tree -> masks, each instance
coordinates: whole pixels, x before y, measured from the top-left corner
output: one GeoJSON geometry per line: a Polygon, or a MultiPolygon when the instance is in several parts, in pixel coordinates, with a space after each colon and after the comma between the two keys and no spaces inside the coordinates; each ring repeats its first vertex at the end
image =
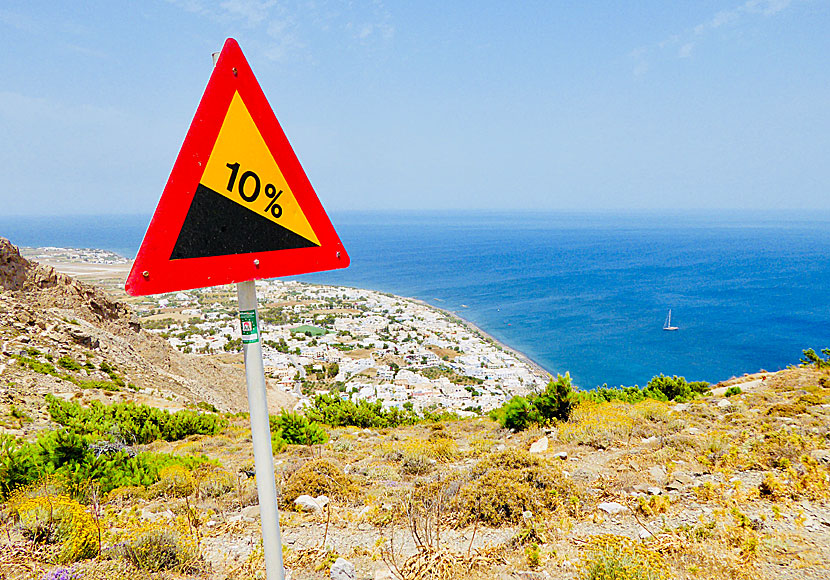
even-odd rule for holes
{"type": "Polygon", "coordinates": [[[575,400],[574,393],[569,374],[567,371],[565,376],[557,375],[557,380],[549,382],[544,391],[532,400],[544,422],[547,423],[554,419],[560,421],[567,421],[575,405],[575,400]]]}
{"type": "Polygon", "coordinates": [[[825,348],[820,352],[829,358],[824,359],[811,348],[803,350],[804,358],[801,359],[800,363],[807,365],[814,365],[817,369],[830,368],[830,348],[825,348]]]}

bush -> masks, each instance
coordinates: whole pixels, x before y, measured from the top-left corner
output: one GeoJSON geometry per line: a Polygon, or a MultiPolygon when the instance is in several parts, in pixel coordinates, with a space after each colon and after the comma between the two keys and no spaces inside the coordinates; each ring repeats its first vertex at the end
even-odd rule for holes
{"type": "Polygon", "coordinates": [[[130,531],[120,544],[123,557],[135,567],[152,572],[167,570],[179,572],[186,572],[193,569],[198,557],[198,547],[182,524],[175,525],[165,522],[154,522],[137,527],[130,531]]]}
{"type": "Polygon", "coordinates": [[[318,423],[311,421],[305,416],[299,413],[293,412],[289,412],[284,409],[277,415],[273,415],[269,417],[269,421],[271,433],[277,436],[286,443],[290,444],[309,445],[322,444],[328,441],[328,435],[324,429],[318,423]]]}
{"type": "Polygon", "coordinates": [[[668,580],[670,576],[666,570],[666,566],[661,556],[655,551],[649,549],[644,545],[622,536],[612,535],[595,536],[589,543],[582,555],[581,580],[668,580]]]}
{"type": "Polygon", "coordinates": [[[574,487],[561,475],[561,471],[548,462],[525,451],[516,449],[508,449],[502,452],[490,455],[477,463],[471,471],[469,483],[461,487],[453,500],[453,507],[459,515],[459,524],[465,525],[476,521],[496,527],[508,524],[517,524],[521,522],[523,512],[528,510],[541,517],[553,510],[564,507],[574,496],[574,487]]]}
{"type": "Polygon", "coordinates": [[[23,534],[35,543],[46,544],[62,544],[58,558],[61,563],[72,562],[97,555],[99,550],[97,527],[92,517],[81,504],[67,497],[46,495],[27,497],[22,491],[8,503],[23,534]]]}
{"type": "Polygon", "coordinates": [[[4,499],[17,489],[33,482],[37,478],[36,461],[32,446],[19,441],[8,435],[0,435],[0,499],[4,499]]]}
{"type": "Polygon", "coordinates": [[[97,482],[102,493],[106,493],[118,487],[151,485],[158,480],[160,472],[166,468],[176,464],[189,470],[207,459],[191,456],[178,456],[147,452],[136,454],[129,448],[110,445],[100,445],[101,441],[90,435],[81,435],[66,428],[42,433],[34,443],[15,442],[7,438],[0,439],[0,497],[6,497],[15,489],[48,476],[60,477],[71,497],[82,497],[91,481],[97,482]]]}
{"type": "Polygon", "coordinates": [[[740,394],[743,392],[741,388],[739,386],[735,385],[728,388],[725,392],[725,397],[731,397],[731,396],[740,394]]]}
{"type": "Polygon", "coordinates": [[[220,466],[207,463],[203,463],[194,469],[192,475],[196,485],[198,492],[201,497],[218,497],[227,493],[234,489],[235,481],[234,476],[229,472],[220,466]]]}
{"type": "Polygon", "coordinates": [[[394,407],[384,411],[380,401],[373,403],[363,400],[356,403],[349,400],[330,395],[318,395],[314,400],[313,407],[307,410],[306,415],[312,421],[331,426],[355,426],[363,428],[379,428],[415,424],[421,419],[413,410],[400,410],[394,407]]]}
{"type": "Polygon", "coordinates": [[[282,499],[283,504],[289,507],[293,507],[294,500],[301,495],[306,494],[316,497],[320,495],[325,495],[333,499],[351,500],[359,495],[359,489],[353,480],[348,476],[335,464],[325,459],[315,459],[306,463],[298,470],[290,476],[283,488],[282,499]]]}
{"type": "Polygon", "coordinates": [[[170,497],[186,497],[193,493],[195,489],[195,482],[190,470],[179,464],[174,464],[163,468],[159,471],[158,480],[153,487],[159,492],[170,497]]]}
{"type": "Polygon", "coordinates": [[[830,348],[824,348],[820,352],[829,358],[825,359],[819,355],[811,348],[809,349],[803,350],[804,357],[799,361],[803,364],[808,365],[814,365],[816,369],[830,368],[830,348]]]}
{"type": "Polygon", "coordinates": [[[131,443],[146,444],[158,439],[173,441],[179,440],[194,434],[216,435],[227,425],[227,420],[215,414],[206,413],[201,414],[191,410],[182,410],[172,414],[166,410],[130,403],[120,403],[108,405],[93,400],[87,408],[77,403],[63,400],[50,394],[46,396],[47,408],[52,420],[80,434],[90,434],[105,435],[116,431],[125,440],[131,443]]]}
{"type": "Polygon", "coordinates": [[[661,374],[652,378],[643,391],[645,396],[659,400],[666,401],[670,401],[685,402],[699,395],[704,394],[709,391],[709,384],[702,381],[687,383],[685,378],[676,376],[668,377],[661,374]]]}
{"type": "Polygon", "coordinates": [[[68,355],[64,355],[59,358],[57,362],[58,366],[71,371],[77,371],[81,369],[81,365],[70,356],[68,355]]]}
{"type": "Polygon", "coordinates": [[[576,395],[572,386],[570,377],[567,372],[565,376],[557,375],[557,379],[550,381],[543,392],[527,397],[515,396],[504,406],[493,413],[494,418],[500,423],[502,427],[518,431],[523,430],[534,424],[541,425],[546,425],[556,420],[561,421],[567,421],[576,403],[576,395]]]}

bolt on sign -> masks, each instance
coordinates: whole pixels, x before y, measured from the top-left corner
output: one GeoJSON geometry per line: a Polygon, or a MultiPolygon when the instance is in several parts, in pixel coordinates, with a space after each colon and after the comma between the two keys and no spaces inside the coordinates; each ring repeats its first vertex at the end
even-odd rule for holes
{"type": "Polygon", "coordinates": [[[126,291],[132,295],[144,295],[347,267],[349,258],[236,41],[228,38],[219,57],[126,283],[126,291]]]}

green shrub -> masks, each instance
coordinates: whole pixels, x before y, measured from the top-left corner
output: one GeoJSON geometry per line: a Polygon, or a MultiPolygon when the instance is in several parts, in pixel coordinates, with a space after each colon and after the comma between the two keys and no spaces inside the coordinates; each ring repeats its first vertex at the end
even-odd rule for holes
{"type": "Polygon", "coordinates": [[[0,435],[0,499],[5,499],[15,490],[31,483],[37,479],[36,460],[31,446],[8,435],[0,435]]]}
{"type": "Polygon", "coordinates": [[[269,421],[271,433],[276,435],[285,442],[291,444],[309,445],[322,444],[328,441],[328,434],[318,423],[311,421],[305,416],[299,413],[293,412],[289,412],[284,409],[277,415],[269,416],[269,421]]]}
{"type": "Polygon", "coordinates": [[[203,457],[179,456],[147,452],[135,454],[128,448],[104,442],[92,435],[83,435],[68,429],[59,429],[42,433],[34,443],[18,442],[6,437],[0,439],[0,498],[8,497],[14,490],[48,476],[60,478],[69,494],[75,497],[82,497],[91,481],[96,482],[104,494],[118,487],[131,486],[148,486],[158,481],[160,472],[165,468],[177,464],[188,470],[206,461],[203,457]]]}
{"type": "Polygon", "coordinates": [[[218,413],[219,409],[214,405],[205,401],[201,401],[196,404],[196,407],[202,410],[214,413],[218,413]]]}
{"type": "Polygon", "coordinates": [[[608,387],[607,384],[590,391],[581,391],[576,394],[577,400],[586,400],[597,403],[608,402],[616,400],[627,403],[637,403],[647,398],[663,401],[673,400],[679,402],[685,401],[708,392],[710,384],[700,381],[687,383],[684,377],[667,377],[661,374],[652,378],[646,386],[642,388],[638,386],[628,387],[623,386],[615,387],[608,387]]]}
{"type": "Polygon", "coordinates": [[[709,384],[701,381],[688,383],[685,378],[676,376],[668,377],[661,374],[651,379],[644,390],[644,395],[651,398],[664,401],[670,401],[685,402],[699,395],[704,394],[709,391],[709,384]]]}
{"type": "Polygon", "coordinates": [[[533,394],[527,397],[515,396],[505,405],[493,413],[494,418],[504,427],[517,431],[523,430],[532,425],[546,425],[555,421],[567,421],[577,401],[577,396],[572,386],[570,377],[567,372],[565,376],[557,375],[557,380],[551,380],[542,392],[538,394],[533,394]]]}
{"type": "Polygon", "coordinates": [[[105,391],[114,392],[122,390],[119,385],[111,381],[91,380],[84,380],[82,381],[73,381],[82,389],[99,389],[105,391]]]}
{"type": "Polygon", "coordinates": [[[357,403],[331,395],[319,395],[314,399],[313,406],[306,411],[307,417],[312,421],[331,426],[355,426],[363,428],[380,428],[414,424],[422,419],[413,410],[400,410],[394,407],[387,410],[383,410],[381,401],[371,403],[365,400],[361,400],[357,403]]]}
{"type": "Polygon", "coordinates": [[[36,359],[20,355],[12,355],[12,357],[18,360],[19,364],[37,373],[55,376],[59,376],[57,369],[52,364],[40,362],[36,359]]]}
{"type": "Polygon", "coordinates": [[[814,365],[816,369],[830,368],[830,348],[825,348],[821,350],[821,353],[828,357],[825,359],[819,355],[811,348],[803,350],[804,358],[801,359],[800,363],[807,365],[814,365]]]}
{"type": "Polygon", "coordinates": [[[734,395],[740,394],[743,392],[741,388],[739,386],[735,385],[728,388],[725,392],[725,397],[730,397],[734,395]]]}
{"type": "Polygon", "coordinates": [[[190,410],[182,410],[172,414],[166,410],[130,403],[121,403],[107,405],[93,400],[88,407],[50,395],[46,395],[47,408],[52,420],[80,434],[93,434],[104,435],[117,431],[124,440],[133,443],[144,444],[160,439],[175,441],[194,434],[214,435],[220,432],[227,424],[227,420],[215,414],[203,414],[190,410]]]}
{"type": "Polygon", "coordinates": [[[81,369],[81,365],[70,356],[68,355],[64,355],[59,358],[57,362],[58,366],[71,371],[77,371],[81,369]]]}

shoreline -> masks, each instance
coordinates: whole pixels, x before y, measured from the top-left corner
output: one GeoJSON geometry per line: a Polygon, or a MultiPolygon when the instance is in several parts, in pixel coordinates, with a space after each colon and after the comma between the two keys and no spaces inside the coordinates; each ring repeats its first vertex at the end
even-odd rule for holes
{"type": "Polygon", "coordinates": [[[428,303],[422,299],[410,297],[405,297],[393,294],[389,294],[397,297],[413,301],[423,306],[437,310],[445,315],[454,319],[469,330],[480,335],[483,339],[492,343],[514,356],[523,363],[527,365],[540,374],[553,378],[553,373],[544,368],[538,363],[522,352],[504,343],[482,329],[474,323],[460,316],[456,313],[428,303]]]}

